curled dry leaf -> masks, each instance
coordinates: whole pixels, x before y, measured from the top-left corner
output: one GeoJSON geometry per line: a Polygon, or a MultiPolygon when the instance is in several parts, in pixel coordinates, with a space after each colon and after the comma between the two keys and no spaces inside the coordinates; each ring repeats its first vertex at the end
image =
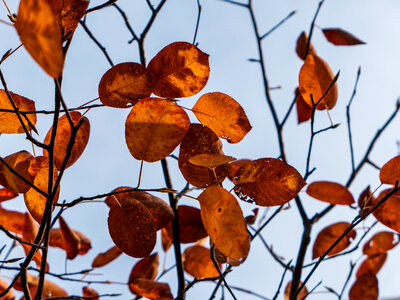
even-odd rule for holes
{"type": "Polygon", "coordinates": [[[349,293],[349,300],[378,300],[379,293],[378,286],[378,281],[375,275],[374,275],[370,273],[365,273],[356,279],[355,283],[352,286],[349,293]]]}
{"type": "MultiPolygon", "coordinates": [[[[89,121],[86,117],[82,116],[80,112],[72,111],[70,115],[73,122],[74,126],[76,126],[81,122],[79,129],[77,130],[75,138],[73,139],[74,143],[67,163],[66,164],[66,169],[72,165],[77,161],[84,151],[87,145],[89,139],[90,133],[90,125],[89,121]]],[[[63,116],[59,118],[58,123],[56,136],[54,148],[54,157],[55,165],[59,171],[66,157],[68,146],[70,142],[72,131],[67,115],[63,115],[63,116]]],[[[44,143],[48,145],[50,143],[52,132],[52,127],[48,132],[44,141],[44,143]]],[[[43,155],[48,158],[48,152],[45,150],[43,150],[43,155]]]]}
{"type": "Polygon", "coordinates": [[[188,116],[184,110],[173,102],[165,99],[153,98],[146,98],[137,103],[132,109],[126,120],[125,129],[125,133],[126,143],[131,154],[134,158],[148,162],[153,162],[161,160],[173,152],[185,136],[190,126],[190,121],[188,116]]]}
{"type": "Polygon", "coordinates": [[[227,175],[228,167],[227,165],[222,165],[218,167],[214,171],[206,167],[200,166],[196,166],[189,162],[190,158],[196,155],[205,153],[212,154],[224,154],[222,150],[222,144],[217,135],[209,128],[200,124],[191,124],[187,133],[181,143],[179,155],[179,168],[182,174],[187,181],[194,186],[202,188],[213,185],[217,185],[223,181],[227,175]],[[216,179],[215,173],[217,177],[216,179]]]}
{"type": "Polygon", "coordinates": [[[387,256],[387,253],[383,253],[372,256],[368,256],[362,263],[358,269],[356,275],[357,278],[364,274],[369,273],[374,274],[372,275],[377,275],[377,274],[384,264],[386,260],[387,256]]]}
{"type": "Polygon", "coordinates": [[[235,185],[234,190],[237,196],[242,200],[250,202],[254,202],[258,205],[263,206],[272,206],[285,204],[294,198],[305,185],[306,183],[296,169],[281,160],[272,158],[262,158],[248,163],[241,167],[236,173],[233,182],[235,185]]]}
{"type": "Polygon", "coordinates": [[[308,53],[307,53],[308,34],[304,31],[300,34],[300,35],[297,40],[296,47],[296,52],[300,59],[305,60],[307,55],[308,54],[316,55],[316,51],[311,42],[310,43],[308,53]]]}
{"type": "Polygon", "coordinates": [[[156,241],[156,225],[153,220],[153,216],[144,204],[133,198],[123,198],[119,203],[121,205],[115,205],[110,208],[108,219],[108,226],[110,235],[116,246],[125,253],[130,256],[139,258],[149,256],[155,245],[156,241]]]}
{"type": "Polygon", "coordinates": [[[188,97],[196,94],[205,86],[208,80],[210,69],[208,59],[209,55],[203,52],[191,43],[183,42],[175,42],[163,48],[150,62],[147,69],[155,76],[155,85],[152,92],[156,95],[162,97],[171,98],[188,97]]]}
{"type": "Polygon", "coordinates": [[[246,216],[245,218],[246,224],[251,225],[253,225],[255,222],[258,215],[259,209],[257,208],[255,209],[253,209],[253,215],[246,216]]]}
{"type": "Polygon", "coordinates": [[[141,278],[140,279],[136,279],[132,282],[129,283],[129,287],[133,294],[140,296],[145,297],[151,300],[172,300],[173,298],[168,284],[164,283],[157,282],[153,280],[141,278]]]}
{"type": "Polygon", "coordinates": [[[88,297],[92,300],[99,300],[99,295],[97,291],[90,287],[88,286],[84,286],[86,287],[82,287],[82,292],[84,297],[88,297]]]}
{"type": "MultiPolygon", "coordinates": [[[[63,239],[60,228],[52,228],[50,231],[50,237],[49,246],[61,248],[61,249],[66,250],[66,246],[63,239]]],[[[79,245],[79,255],[85,255],[91,248],[91,243],[89,239],[82,233],[78,231],[74,230],[72,231],[78,236],[80,240],[79,245]]]]}
{"type": "MultiPolygon", "coordinates": [[[[13,289],[11,289],[1,298],[4,300],[14,300],[16,299],[14,294],[13,289]]],[[[0,279],[0,293],[4,292],[9,286],[9,283],[8,283],[2,279],[0,279]]]]}
{"type": "MultiPolygon", "coordinates": [[[[398,232],[400,232],[400,193],[396,193],[390,197],[381,205],[375,210],[374,210],[373,214],[377,220],[381,223],[398,232]]],[[[381,192],[377,199],[375,203],[371,204],[373,206],[384,198],[392,189],[388,189],[381,192]]]]}
{"type": "Polygon", "coordinates": [[[27,51],[47,74],[54,78],[58,78],[62,72],[64,61],[62,50],[61,32],[58,21],[51,8],[47,0],[22,0],[19,5],[17,19],[15,23],[15,27],[22,42],[27,51]]]}
{"type": "MultiPolygon", "coordinates": [[[[14,93],[10,92],[10,94],[14,102],[20,113],[23,122],[26,128],[29,130],[33,129],[36,124],[37,119],[35,113],[29,114],[24,114],[24,112],[29,112],[36,111],[35,105],[34,101],[14,93]]],[[[0,133],[9,134],[13,134],[24,133],[24,130],[17,115],[13,112],[0,112],[0,133]]],[[[0,89],[0,109],[5,109],[14,111],[13,107],[4,89],[0,89]]]]}
{"type": "MultiPolygon", "coordinates": [[[[299,293],[297,297],[298,300],[303,300],[307,297],[308,293],[307,288],[306,289],[305,285],[299,293]]],[[[290,298],[290,292],[292,284],[291,280],[287,285],[285,289],[285,294],[284,292],[285,300],[289,300],[290,298]]],[[[299,282],[299,287],[302,283],[303,282],[299,282]]]]}
{"type": "Polygon", "coordinates": [[[311,119],[312,113],[312,107],[311,107],[306,103],[301,95],[297,90],[296,93],[298,93],[296,99],[296,105],[298,124],[305,122],[311,119]]]}
{"type": "Polygon", "coordinates": [[[322,31],[326,39],[330,42],[335,45],[341,45],[348,46],[366,44],[366,43],[360,40],[348,32],[344,31],[343,29],[337,28],[323,28],[322,31]]]}
{"type": "Polygon", "coordinates": [[[364,244],[363,248],[363,252],[364,254],[369,256],[373,256],[384,253],[393,248],[399,243],[399,235],[392,232],[384,231],[377,233],[364,244]]]}
{"type": "Polygon", "coordinates": [[[60,228],[61,234],[64,241],[65,248],[67,259],[73,260],[79,253],[80,243],[80,239],[78,235],[70,228],[62,216],[59,217],[60,228]]]}
{"type": "Polygon", "coordinates": [[[354,203],[354,200],[352,195],[346,187],[334,182],[322,181],[317,181],[308,185],[306,193],[312,197],[321,201],[327,202],[331,204],[350,205],[354,203]]]}
{"type": "Polygon", "coordinates": [[[91,265],[94,268],[98,268],[104,266],[108,264],[117,258],[122,254],[122,251],[117,247],[115,246],[103,253],[98,254],[93,261],[91,265]]]}
{"type": "Polygon", "coordinates": [[[241,160],[237,160],[228,164],[228,174],[227,176],[229,180],[233,181],[233,179],[237,171],[244,165],[252,161],[249,159],[239,159],[241,160]]]}
{"type": "MultiPolygon", "coordinates": [[[[167,228],[171,227],[172,225],[170,224],[166,226],[168,227],[162,228],[161,235],[162,243],[162,247],[165,253],[166,252],[167,252],[172,245],[173,241],[172,238],[167,230],[167,228]]],[[[172,232],[172,227],[170,231],[172,232]]]]}
{"type": "Polygon", "coordinates": [[[358,205],[360,209],[364,210],[364,209],[368,210],[372,203],[375,203],[376,200],[370,189],[370,186],[367,186],[365,190],[361,193],[358,199],[358,205]]]}
{"type": "MultiPolygon", "coordinates": [[[[29,168],[31,161],[33,157],[29,152],[23,150],[16,153],[10,155],[4,158],[5,162],[15,170],[19,174],[24,178],[32,182],[35,176],[29,172],[29,168]]],[[[10,171],[8,167],[0,161],[0,184],[9,190],[15,193],[26,193],[31,187],[21,179],[10,171]]]]}
{"type": "Polygon", "coordinates": [[[193,111],[198,120],[204,125],[209,127],[211,129],[220,137],[225,139],[230,143],[239,143],[251,129],[252,127],[249,122],[244,110],[239,103],[229,96],[222,93],[216,92],[214,93],[208,93],[201,96],[194,106],[193,111]]]}
{"type": "MultiPolygon", "coordinates": [[[[349,223],[345,222],[339,222],[325,228],[318,234],[314,243],[313,250],[313,259],[317,258],[325,254],[326,252],[331,246],[346,230],[350,225],[349,223]]],[[[356,237],[356,231],[352,229],[345,237],[340,240],[340,242],[326,255],[331,256],[339,253],[348,247],[353,239],[356,237]]]]}
{"type": "Polygon", "coordinates": [[[129,62],[127,63],[122,63],[115,66],[110,69],[102,76],[98,89],[100,100],[104,105],[112,107],[125,108],[132,104],[136,104],[141,99],[150,96],[154,85],[154,80],[150,73],[143,65],[137,63],[129,62]]]}
{"type": "Polygon", "coordinates": [[[10,200],[15,198],[19,195],[18,194],[5,188],[0,188],[0,202],[2,202],[10,200]]]}
{"type": "Polygon", "coordinates": [[[312,108],[315,104],[317,110],[332,109],[335,105],[337,100],[338,94],[337,81],[331,86],[335,76],[327,63],[323,59],[316,55],[308,55],[299,73],[299,90],[301,95],[305,102],[312,108]],[[329,92],[325,96],[321,101],[322,96],[327,92],[330,86],[329,92]]]}
{"type": "MultiPolygon", "coordinates": [[[[156,277],[158,273],[159,261],[159,257],[158,253],[155,253],[147,257],[143,258],[136,263],[132,269],[130,274],[128,283],[133,282],[137,279],[145,279],[154,280],[156,277]]],[[[130,290],[133,292],[135,291],[130,290]]]]}
{"type": "Polygon", "coordinates": [[[189,160],[190,163],[197,166],[203,166],[208,168],[213,169],[221,165],[223,165],[236,160],[236,158],[229,156],[228,156],[221,154],[216,154],[202,153],[204,154],[199,154],[191,157],[189,160]]]}
{"type": "Polygon", "coordinates": [[[24,214],[20,212],[8,210],[0,206],[0,224],[8,230],[16,234],[21,235],[23,234],[24,220],[24,214]]]}
{"type": "Polygon", "coordinates": [[[250,247],[250,239],[242,211],[234,196],[220,186],[212,186],[214,187],[209,187],[198,196],[201,208],[201,215],[204,226],[214,245],[226,256],[235,260],[239,260],[247,257],[250,247]]]}
{"type": "Polygon", "coordinates": [[[216,269],[211,259],[210,249],[197,245],[189,247],[184,251],[182,259],[183,261],[183,267],[186,272],[192,276],[197,279],[212,277],[218,277],[219,273],[216,269]]]}
{"type": "Polygon", "coordinates": [[[382,167],[380,171],[380,180],[382,184],[386,184],[395,185],[397,180],[398,181],[400,182],[400,155],[395,157],[390,160],[383,166],[382,167]]]}

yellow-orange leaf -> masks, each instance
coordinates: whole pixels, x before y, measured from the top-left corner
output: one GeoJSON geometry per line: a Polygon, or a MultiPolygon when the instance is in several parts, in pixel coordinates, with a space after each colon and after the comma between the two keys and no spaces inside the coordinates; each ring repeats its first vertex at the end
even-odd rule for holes
{"type": "Polygon", "coordinates": [[[79,253],[80,243],[80,239],[78,235],[70,228],[62,216],[59,217],[60,228],[61,234],[64,241],[67,259],[74,259],[79,253]]]}
{"type": "Polygon", "coordinates": [[[241,141],[244,137],[252,128],[243,109],[237,101],[225,94],[216,92],[214,93],[208,93],[200,97],[193,108],[193,112],[201,123],[210,128],[220,137],[225,139],[230,143],[236,143],[241,141]]]}
{"type": "Polygon", "coordinates": [[[99,300],[99,295],[97,291],[92,288],[88,286],[86,286],[82,288],[82,292],[84,297],[89,297],[89,299],[94,300],[99,300]]]}
{"type": "Polygon", "coordinates": [[[370,239],[364,244],[363,251],[364,254],[370,256],[374,256],[379,254],[384,253],[393,248],[399,243],[399,235],[392,232],[384,231],[376,233],[371,239],[370,239]]]}
{"type": "MultiPolygon", "coordinates": [[[[308,293],[307,288],[304,286],[297,296],[297,299],[299,300],[303,300],[307,297],[308,293]]],[[[290,298],[290,293],[292,284],[291,280],[287,285],[285,289],[285,294],[284,292],[285,300],[289,300],[290,298]]],[[[299,282],[299,287],[302,283],[303,282],[299,282]]]]}
{"type": "Polygon", "coordinates": [[[220,186],[212,186],[214,187],[209,187],[198,196],[201,208],[201,215],[203,222],[205,228],[215,246],[225,255],[235,260],[239,260],[247,257],[250,247],[250,239],[242,211],[234,196],[220,186]]]}
{"type": "Polygon", "coordinates": [[[172,300],[173,298],[168,284],[164,283],[157,282],[149,279],[139,278],[141,279],[136,279],[132,282],[129,283],[129,287],[132,292],[133,293],[139,296],[145,297],[151,300],[172,300]]]}
{"type": "Polygon", "coordinates": [[[190,157],[189,162],[195,165],[199,166],[203,166],[212,169],[217,167],[221,165],[223,165],[236,160],[236,158],[229,156],[228,156],[221,154],[216,154],[202,153],[204,154],[200,154],[190,157]]]}
{"type": "Polygon", "coordinates": [[[149,162],[154,162],[166,157],[177,147],[186,134],[190,126],[190,121],[185,111],[179,106],[169,100],[156,98],[146,98],[136,104],[132,109],[126,120],[125,129],[125,133],[126,143],[131,154],[135,159],[142,160],[149,162]]]}
{"type": "Polygon", "coordinates": [[[366,43],[362,41],[357,38],[351,34],[339,28],[325,28],[321,30],[328,41],[335,45],[341,45],[348,46],[364,44],[366,43]]]}
{"type": "MultiPolygon", "coordinates": [[[[59,118],[58,123],[56,136],[54,148],[54,154],[55,166],[60,170],[64,161],[66,157],[68,146],[72,137],[74,141],[70,156],[66,165],[66,169],[67,168],[74,164],[79,158],[82,154],[88,142],[90,133],[90,125],[89,120],[80,113],[76,111],[72,111],[70,115],[75,127],[81,122],[80,126],[76,133],[75,137],[72,136],[72,130],[67,115],[63,115],[63,116],[59,118]]],[[[49,144],[51,139],[52,127],[48,132],[45,139],[44,143],[49,144]]],[[[48,158],[48,152],[45,150],[43,150],[43,155],[48,158]]]]}
{"type": "Polygon", "coordinates": [[[254,202],[258,205],[263,206],[268,206],[281,205],[286,203],[293,199],[305,185],[306,183],[296,169],[282,161],[278,159],[270,158],[262,158],[248,163],[241,167],[236,173],[233,182],[235,184],[234,191],[239,198],[248,202],[254,202]]]}
{"type": "Polygon", "coordinates": [[[147,69],[155,75],[156,80],[153,92],[157,96],[169,98],[188,97],[198,93],[207,83],[210,71],[208,59],[208,54],[204,53],[191,43],[183,42],[175,42],[163,48],[150,62],[147,69]]]}
{"type": "Polygon", "coordinates": [[[181,143],[179,155],[179,169],[186,180],[191,184],[197,187],[204,188],[211,185],[217,185],[223,181],[227,175],[228,165],[222,165],[216,168],[214,171],[206,167],[192,165],[189,161],[190,158],[196,155],[205,153],[212,154],[224,154],[222,150],[222,144],[217,135],[209,128],[200,124],[191,124],[189,130],[181,143]],[[218,179],[217,180],[215,174],[216,174],[218,179]]]}
{"type": "MultiPolygon", "coordinates": [[[[68,297],[68,293],[62,288],[56,284],[48,280],[44,280],[42,296],[42,298],[53,297],[57,298],[58,297],[68,297]]],[[[32,295],[36,295],[39,282],[39,277],[37,276],[32,275],[28,273],[27,276],[27,281],[30,292],[32,295]]],[[[14,285],[14,288],[20,291],[22,291],[21,283],[19,278],[14,285]]]]}
{"type": "Polygon", "coordinates": [[[378,288],[378,281],[375,275],[374,275],[370,273],[366,273],[357,278],[356,282],[353,284],[350,290],[349,295],[349,300],[378,300],[379,291],[378,288]]]}
{"type": "MultiPolygon", "coordinates": [[[[14,93],[10,92],[12,98],[21,115],[23,123],[28,130],[32,129],[32,126],[36,126],[36,113],[28,114],[24,114],[24,112],[31,112],[36,110],[34,101],[14,93]]],[[[24,133],[24,130],[17,116],[14,112],[0,112],[0,133],[11,134],[24,133]]],[[[4,89],[0,89],[0,109],[14,110],[14,109],[4,89]]]]}
{"type": "Polygon", "coordinates": [[[308,185],[307,190],[307,194],[314,198],[331,204],[350,205],[354,203],[354,199],[352,195],[346,187],[340,184],[332,182],[324,181],[317,181],[308,185]]]}
{"type": "MultiPolygon", "coordinates": [[[[34,178],[29,171],[30,162],[33,157],[29,152],[23,150],[19,152],[12,154],[4,158],[5,162],[15,170],[19,174],[24,178],[32,182],[34,178]]],[[[21,179],[17,176],[12,173],[6,165],[0,162],[0,184],[9,190],[16,193],[26,193],[31,187],[21,179]]]]}
{"type": "MultiPolygon", "coordinates": [[[[314,243],[313,250],[313,259],[322,256],[331,246],[345,231],[350,225],[349,223],[345,222],[340,222],[329,226],[320,231],[314,243]]],[[[331,256],[341,252],[349,246],[351,242],[356,236],[356,231],[352,229],[327,255],[331,256]]]]}
{"type": "Polygon", "coordinates": [[[395,157],[390,160],[383,166],[382,167],[380,171],[380,179],[381,183],[386,184],[395,185],[397,180],[398,181],[400,182],[400,155],[395,157]]]}
{"type": "Polygon", "coordinates": [[[119,257],[122,253],[122,251],[117,247],[115,246],[103,253],[98,254],[95,258],[92,263],[92,267],[94,268],[98,268],[106,265],[114,260],[119,257]]]}
{"type": "Polygon", "coordinates": [[[296,100],[296,105],[298,124],[305,122],[311,119],[312,113],[312,107],[311,107],[305,102],[300,93],[298,93],[296,100]]]}
{"type": "Polygon", "coordinates": [[[7,210],[0,206],[0,225],[4,226],[6,229],[14,233],[21,235],[23,234],[24,220],[24,214],[20,212],[16,211],[7,210]]]}
{"type": "Polygon", "coordinates": [[[195,245],[186,249],[183,254],[183,267],[186,272],[197,279],[205,278],[210,277],[215,277],[219,276],[219,272],[216,269],[211,259],[210,253],[210,249],[204,247],[199,245],[195,245]]]}
{"type": "Polygon", "coordinates": [[[299,90],[302,97],[307,104],[311,107],[316,104],[316,109],[320,110],[331,109],[335,106],[338,95],[337,83],[335,82],[332,86],[329,91],[321,101],[322,96],[327,92],[335,77],[329,65],[321,58],[319,56],[310,54],[307,57],[299,73],[299,90]]]}
{"type": "Polygon", "coordinates": [[[141,99],[150,96],[154,85],[154,81],[152,76],[143,65],[137,63],[130,62],[119,64],[113,67],[106,72],[101,79],[98,90],[100,101],[105,105],[112,107],[125,108],[130,104],[136,104],[141,99]]]}
{"type": "Polygon", "coordinates": [[[145,279],[154,280],[156,277],[158,273],[159,261],[159,257],[157,253],[155,253],[151,255],[142,259],[135,264],[131,271],[128,282],[133,282],[137,279],[145,279]]]}
{"type": "Polygon", "coordinates": [[[18,11],[17,22],[16,20],[15,27],[22,42],[28,52],[32,57],[48,75],[54,78],[58,78],[62,72],[64,60],[62,50],[61,32],[58,21],[51,8],[47,0],[21,0],[18,11]]]}
{"type": "MultiPolygon", "coordinates": [[[[167,252],[172,245],[173,240],[172,239],[172,238],[168,232],[167,229],[167,228],[172,225],[166,225],[168,226],[164,228],[163,227],[161,231],[162,247],[165,253],[166,252],[167,252]]],[[[171,230],[172,232],[172,229],[171,230]]]]}
{"type": "Polygon", "coordinates": [[[368,256],[362,263],[356,273],[357,278],[364,274],[369,273],[376,275],[385,263],[387,256],[387,252],[379,254],[372,256],[368,256]]]}
{"type": "Polygon", "coordinates": [[[296,47],[296,52],[300,59],[305,60],[306,58],[306,54],[313,54],[312,55],[316,54],[316,51],[311,42],[310,41],[309,49],[308,53],[306,53],[307,51],[308,35],[307,33],[303,31],[300,35],[297,40],[296,47]]]}
{"type": "Polygon", "coordinates": [[[237,160],[228,164],[228,176],[227,174],[228,179],[232,181],[233,183],[233,179],[237,171],[244,165],[252,161],[249,159],[239,159],[241,160],[237,160]]]}
{"type": "MultiPolygon", "coordinates": [[[[14,300],[16,299],[14,294],[13,289],[11,289],[5,294],[2,299],[5,300],[14,300]]],[[[9,286],[9,283],[6,282],[2,279],[0,279],[0,293],[4,292],[9,286]]]]}
{"type": "Polygon", "coordinates": [[[16,198],[18,195],[18,194],[9,190],[5,188],[0,188],[0,202],[2,202],[16,198]]]}
{"type": "Polygon", "coordinates": [[[108,221],[108,226],[110,235],[116,246],[126,254],[133,257],[144,257],[149,256],[155,245],[156,241],[156,225],[153,220],[153,217],[145,205],[133,198],[125,198],[120,201],[119,205],[112,206],[109,212],[108,221]]]}
{"type": "MultiPolygon", "coordinates": [[[[396,193],[390,197],[380,206],[375,210],[374,210],[373,214],[377,220],[381,223],[398,232],[400,232],[400,194],[396,193]]],[[[392,189],[388,189],[383,191],[382,191],[375,201],[377,202],[370,204],[373,206],[378,202],[384,198],[392,189]]]]}

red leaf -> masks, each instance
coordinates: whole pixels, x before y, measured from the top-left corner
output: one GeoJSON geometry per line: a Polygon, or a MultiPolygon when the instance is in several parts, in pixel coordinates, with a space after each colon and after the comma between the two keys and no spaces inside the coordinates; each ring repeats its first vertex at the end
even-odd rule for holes
{"type": "Polygon", "coordinates": [[[339,45],[350,46],[355,45],[366,44],[366,43],[360,40],[351,34],[339,28],[326,28],[321,30],[328,41],[335,45],[339,45]]]}
{"type": "Polygon", "coordinates": [[[337,183],[325,181],[317,181],[309,184],[306,193],[312,197],[322,201],[327,202],[331,204],[350,205],[354,203],[353,197],[347,188],[337,183]]]}

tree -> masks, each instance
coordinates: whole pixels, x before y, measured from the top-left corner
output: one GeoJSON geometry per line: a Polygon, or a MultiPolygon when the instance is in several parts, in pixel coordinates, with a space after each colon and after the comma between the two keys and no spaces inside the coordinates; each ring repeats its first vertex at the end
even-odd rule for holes
{"type": "MultiPolygon", "coordinates": [[[[0,65],[0,78],[2,82],[0,126],[2,142],[0,173],[1,197],[5,202],[1,209],[1,228],[8,240],[2,266],[5,275],[4,291],[22,291],[26,299],[95,298],[98,289],[101,297],[113,297],[129,288],[133,294],[154,299],[211,298],[222,291],[234,298],[251,297],[265,299],[283,297],[299,299],[304,297],[303,283],[308,289],[310,299],[325,291],[331,298],[377,299],[377,273],[398,241],[397,201],[399,160],[392,151],[377,157],[372,151],[377,144],[390,145],[391,140],[379,141],[396,117],[399,105],[376,125],[379,130],[359,146],[360,129],[354,130],[360,72],[339,60],[334,67],[328,62],[348,51],[356,51],[350,57],[358,66],[357,56],[362,46],[325,56],[322,47],[364,44],[361,40],[344,30],[337,20],[325,27],[319,21],[325,5],[323,1],[301,9],[311,14],[302,24],[289,28],[297,40],[297,59],[294,50],[296,39],[285,38],[285,28],[294,18],[296,11],[288,10],[280,16],[281,21],[264,23],[263,6],[255,0],[178,3],[166,1],[129,4],[112,1],[89,5],[86,1],[23,0],[8,12],[14,32],[0,65]],[[252,49],[238,60],[228,60],[241,81],[239,87],[248,98],[261,99],[256,104],[224,91],[233,85],[229,80],[215,82],[218,77],[230,78],[225,71],[212,73],[236,48],[208,42],[219,30],[213,26],[208,32],[207,23],[222,24],[227,11],[240,27],[221,30],[239,49],[242,38],[253,36],[245,45],[252,49]],[[290,56],[279,47],[278,64],[270,69],[265,44],[270,40],[290,44],[290,56]],[[237,275],[240,280],[260,271],[258,264],[272,269],[260,272],[272,282],[264,292],[256,280],[234,284],[229,279],[237,275]],[[281,88],[270,84],[271,73],[279,79],[284,75],[296,78],[281,88]],[[180,23],[171,30],[163,27],[178,15],[175,20],[192,26],[188,34],[180,23]],[[333,278],[323,273],[324,264],[332,268],[332,261],[340,270],[333,278]],[[159,259],[170,253],[167,262],[157,279],[159,259]],[[281,75],[282,66],[289,57],[297,63],[281,75]],[[65,269],[52,259],[65,255],[68,263],[65,269]],[[102,266],[115,264],[122,252],[117,272],[102,266]],[[352,73],[352,88],[340,80],[352,73]],[[336,95],[347,88],[347,102],[336,95]],[[152,32],[171,35],[167,42],[152,32]],[[99,271],[104,273],[100,280],[91,276],[99,271]],[[394,230],[378,226],[371,214],[381,223],[394,230]],[[203,281],[210,290],[203,294],[203,281]],[[37,83],[32,92],[29,80],[37,83]],[[295,109],[301,124],[296,124],[295,109]],[[326,147],[327,138],[335,141],[326,147]],[[361,255],[362,265],[354,260],[361,255]],[[210,16],[217,11],[220,19],[210,16]],[[381,183],[388,186],[377,191],[381,183]],[[314,42],[318,31],[321,38],[314,42]],[[259,123],[260,116],[268,121],[259,123]]],[[[378,118],[378,113],[365,112],[369,119],[378,118]]]]}

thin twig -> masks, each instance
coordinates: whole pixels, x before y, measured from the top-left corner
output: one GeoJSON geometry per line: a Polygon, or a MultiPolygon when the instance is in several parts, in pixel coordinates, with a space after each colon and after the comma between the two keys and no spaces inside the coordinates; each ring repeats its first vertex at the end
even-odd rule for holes
{"type": "Polygon", "coordinates": [[[267,32],[261,36],[260,37],[261,41],[263,39],[273,32],[277,29],[289,19],[298,11],[294,10],[293,11],[289,13],[289,14],[273,27],[267,32]]]}
{"type": "Polygon", "coordinates": [[[197,2],[198,11],[196,24],[193,40],[192,44],[195,45],[196,45],[196,40],[199,27],[200,19],[202,8],[200,4],[200,0],[196,0],[197,2]]]}
{"type": "Polygon", "coordinates": [[[96,11],[111,5],[114,3],[115,3],[119,0],[110,0],[102,4],[86,10],[86,14],[96,11]]]}

